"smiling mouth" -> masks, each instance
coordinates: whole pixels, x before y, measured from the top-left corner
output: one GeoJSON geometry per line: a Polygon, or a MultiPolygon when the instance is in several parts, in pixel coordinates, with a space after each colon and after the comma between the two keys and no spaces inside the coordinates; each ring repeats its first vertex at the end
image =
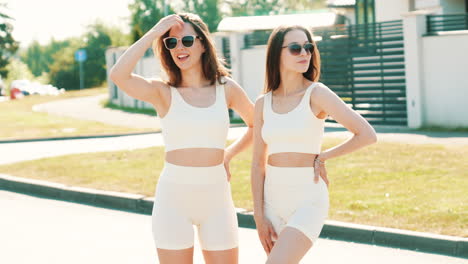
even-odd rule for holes
{"type": "Polygon", "coordinates": [[[189,57],[189,55],[187,54],[183,54],[185,55],[179,55],[177,56],[178,60],[182,62],[187,60],[189,57]]]}

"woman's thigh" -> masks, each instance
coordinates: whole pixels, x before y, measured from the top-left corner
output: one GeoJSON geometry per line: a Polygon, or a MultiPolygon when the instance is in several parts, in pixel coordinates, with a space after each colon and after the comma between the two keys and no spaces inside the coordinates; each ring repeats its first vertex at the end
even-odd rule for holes
{"type": "Polygon", "coordinates": [[[238,247],[226,250],[219,250],[215,251],[203,250],[203,253],[206,264],[237,264],[238,262],[238,247]]]}
{"type": "Polygon", "coordinates": [[[312,241],[303,233],[299,230],[295,228],[287,226],[283,229],[279,235],[278,239],[268,257],[267,264],[297,264],[304,256],[307,252],[312,246],[312,241]]]}
{"type": "Polygon", "coordinates": [[[193,262],[193,247],[191,247],[191,248],[179,250],[175,250],[161,249],[159,248],[157,249],[159,262],[161,264],[171,264],[175,263],[188,264],[192,264],[193,262]]]}

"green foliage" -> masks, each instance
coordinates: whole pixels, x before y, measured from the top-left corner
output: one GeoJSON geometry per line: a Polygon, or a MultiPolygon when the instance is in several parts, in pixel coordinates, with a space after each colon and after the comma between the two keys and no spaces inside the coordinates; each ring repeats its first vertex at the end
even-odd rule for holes
{"type": "Polygon", "coordinates": [[[271,15],[278,14],[284,12],[284,7],[281,3],[281,0],[254,0],[250,1],[240,0],[229,1],[229,3],[231,10],[231,16],[248,16],[267,15],[271,15]]]}
{"type": "Polygon", "coordinates": [[[13,18],[10,17],[6,12],[7,7],[6,3],[0,2],[0,76],[7,77],[8,71],[6,68],[12,56],[17,50],[19,46],[19,42],[15,41],[12,35],[13,27],[10,22],[13,18]]]}
{"type": "Polygon", "coordinates": [[[59,88],[72,89],[79,89],[79,72],[78,65],[74,59],[74,55],[75,51],[81,47],[81,42],[75,39],[69,42],[69,46],[63,48],[58,52],[52,55],[53,62],[50,66],[50,78],[51,84],[59,88]]]}
{"type": "Polygon", "coordinates": [[[222,15],[219,8],[219,0],[206,0],[202,1],[194,0],[184,0],[184,7],[185,5],[184,11],[194,13],[200,16],[201,19],[208,25],[210,32],[215,32],[219,23],[222,19],[222,15]]]}
{"type": "MultiPolygon", "coordinates": [[[[48,74],[50,71],[50,67],[54,62],[54,55],[58,52],[62,52],[66,47],[70,46],[70,40],[58,41],[52,39],[49,44],[43,45],[36,41],[34,41],[29,45],[25,51],[20,54],[21,60],[27,64],[34,76],[40,76],[44,74],[48,74]]],[[[109,36],[112,46],[126,46],[130,45],[131,40],[129,36],[121,32],[120,28],[107,26],[103,23],[98,21],[93,25],[89,26],[89,32],[93,32],[97,29],[101,32],[109,36]]]]}
{"type": "MultiPolygon", "coordinates": [[[[131,34],[134,41],[138,40],[162,18],[164,17],[165,8],[164,3],[165,0],[136,0],[131,4],[129,4],[129,8],[131,13],[131,23],[130,21],[131,29],[131,34]]],[[[174,13],[170,7],[168,7],[168,13],[174,13]]]]}
{"type": "Polygon", "coordinates": [[[27,65],[18,59],[12,58],[9,63],[5,68],[5,70],[9,73],[8,76],[5,81],[5,86],[7,89],[11,86],[10,85],[13,80],[19,80],[21,79],[32,80],[34,76],[33,75],[30,71],[27,65]]]}
{"type": "Polygon", "coordinates": [[[21,60],[26,63],[31,71],[35,76],[39,76],[50,71],[50,66],[54,61],[53,56],[64,48],[70,45],[69,40],[61,41],[57,41],[52,39],[50,43],[46,45],[42,45],[38,42],[34,41],[29,45],[25,51],[20,54],[21,60]]]}
{"type": "Polygon", "coordinates": [[[48,70],[48,64],[43,55],[44,54],[43,49],[43,48],[36,39],[29,46],[20,56],[21,56],[22,61],[26,63],[33,74],[36,76],[40,75],[43,72],[47,72],[48,70]]]}
{"type": "Polygon", "coordinates": [[[311,10],[326,7],[326,0],[253,0],[249,1],[245,0],[232,0],[227,2],[231,10],[229,16],[247,16],[270,15],[274,15],[278,14],[291,13],[302,12],[307,10],[311,10]]]}
{"type": "Polygon", "coordinates": [[[85,83],[85,87],[100,86],[106,79],[106,69],[105,52],[108,47],[112,44],[106,28],[103,24],[98,23],[90,26],[89,30],[86,36],[86,45],[85,49],[87,54],[87,59],[84,63],[84,69],[86,70],[85,83]]]}
{"type": "Polygon", "coordinates": [[[103,30],[107,33],[111,40],[111,46],[116,47],[124,46],[128,46],[132,44],[132,40],[129,34],[124,34],[120,28],[116,27],[111,27],[103,25],[103,30]]]}
{"type": "Polygon", "coordinates": [[[122,33],[116,28],[107,26],[103,23],[98,21],[89,26],[87,31],[82,38],[84,40],[73,39],[69,39],[66,46],[61,47],[60,52],[55,52],[51,54],[53,63],[49,66],[51,83],[56,87],[68,89],[79,89],[79,63],[75,61],[74,56],[75,52],[79,49],[85,49],[88,58],[83,62],[84,78],[84,86],[89,87],[100,86],[106,79],[106,71],[105,52],[108,47],[113,46],[128,45],[130,42],[129,38],[122,33]]]}
{"type": "Polygon", "coordinates": [[[309,10],[313,10],[326,8],[326,0],[285,0],[284,3],[285,9],[289,11],[295,11],[299,12],[309,10]]]}

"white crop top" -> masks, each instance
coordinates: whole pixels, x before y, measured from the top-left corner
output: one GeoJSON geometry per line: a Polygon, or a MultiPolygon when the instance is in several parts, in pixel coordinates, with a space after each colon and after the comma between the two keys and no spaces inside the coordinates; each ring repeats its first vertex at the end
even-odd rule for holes
{"type": "Polygon", "coordinates": [[[272,108],[272,91],[268,92],[264,97],[263,119],[264,123],[261,131],[263,139],[267,145],[268,155],[276,153],[287,152],[291,152],[315,154],[319,154],[321,150],[321,146],[324,130],[324,119],[317,118],[310,108],[310,96],[313,89],[319,83],[315,82],[307,88],[299,104],[294,109],[287,113],[283,114],[275,113],[272,108]]]}
{"type": "Polygon", "coordinates": [[[215,103],[208,107],[196,107],[189,104],[183,99],[177,88],[170,87],[171,93],[171,101],[168,112],[161,120],[162,133],[166,152],[173,150],[185,148],[211,148],[224,149],[225,147],[230,121],[226,102],[225,98],[224,85],[216,84],[216,96],[215,103]]]}

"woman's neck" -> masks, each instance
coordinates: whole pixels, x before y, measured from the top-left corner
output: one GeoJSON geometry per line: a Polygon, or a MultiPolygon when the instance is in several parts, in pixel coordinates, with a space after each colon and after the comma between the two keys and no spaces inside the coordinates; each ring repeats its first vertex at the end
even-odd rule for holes
{"type": "Polygon", "coordinates": [[[300,90],[302,90],[306,84],[307,81],[302,74],[303,73],[288,71],[284,71],[280,73],[281,80],[279,85],[277,89],[276,90],[275,94],[286,96],[295,93],[300,90]]]}
{"type": "Polygon", "coordinates": [[[201,63],[197,66],[195,66],[185,70],[181,71],[181,75],[182,79],[181,82],[180,87],[186,87],[199,88],[208,86],[211,82],[205,78],[203,72],[202,68],[201,63]]]}

